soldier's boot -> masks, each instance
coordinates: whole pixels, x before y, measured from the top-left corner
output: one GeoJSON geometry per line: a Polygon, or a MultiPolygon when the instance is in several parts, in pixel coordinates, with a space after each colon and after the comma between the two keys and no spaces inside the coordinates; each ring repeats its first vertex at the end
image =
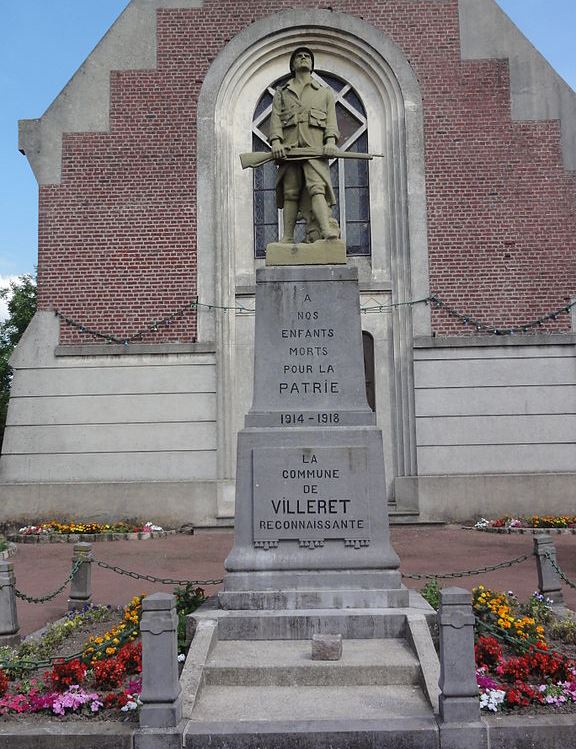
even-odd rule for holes
{"type": "Polygon", "coordinates": [[[280,241],[281,243],[290,244],[294,244],[294,234],[298,213],[298,200],[286,200],[285,198],[283,209],[283,235],[280,241]]]}
{"type": "Polygon", "coordinates": [[[323,239],[337,239],[339,236],[339,230],[336,222],[331,220],[331,212],[324,195],[319,194],[312,196],[312,209],[320,227],[323,239]]]}

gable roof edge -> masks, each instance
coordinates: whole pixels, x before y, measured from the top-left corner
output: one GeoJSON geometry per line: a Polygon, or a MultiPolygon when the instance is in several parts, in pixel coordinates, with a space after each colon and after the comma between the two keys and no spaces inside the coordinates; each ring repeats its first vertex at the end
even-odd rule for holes
{"type": "Polygon", "coordinates": [[[498,5],[494,0],[459,0],[461,55],[463,60],[495,59],[508,59],[510,72],[511,118],[517,121],[544,120],[559,120],[561,128],[561,147],[565,169],[572,171],[576,170],[576,94],[498,5]]]}
{"type": "Polygon", "coordinates": [[[154,69],[156,65],[156,10],[162,8],[193,9],[202,7],[204,0],[132,0],[124,10],[56,98],[40,118],[19,120],[18,148],[27,158],[39,184],[59,184],[61,177],[62,137],[65,132],[106,132],[109,127],[110,73],[114,70],[154,69]]]}

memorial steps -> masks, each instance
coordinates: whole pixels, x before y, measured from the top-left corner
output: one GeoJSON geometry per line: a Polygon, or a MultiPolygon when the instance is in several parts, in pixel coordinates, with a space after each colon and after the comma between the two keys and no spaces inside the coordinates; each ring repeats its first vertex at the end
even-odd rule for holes
{"type": "Polygon", "coordinates": [[[437,685],[439,668],[426,620],[430,613],[421,599],[411,596],[411,607],[407,609],[310,610],[265,612],[243,611],[224,611],[208,606],[190,616],[196,623],[196,632],[181,680],[184,692],[185,747],[220,749],[231,747],[258,747],[262,749],[282,749],[290,747],[392,747],[413,733],[416,747],[437,747],[437,729],[433,714],[437,709],[437,685]],[[335,661],[311,660],[311,635],[317,632],[343,633],[342,659],[335,661]]]}

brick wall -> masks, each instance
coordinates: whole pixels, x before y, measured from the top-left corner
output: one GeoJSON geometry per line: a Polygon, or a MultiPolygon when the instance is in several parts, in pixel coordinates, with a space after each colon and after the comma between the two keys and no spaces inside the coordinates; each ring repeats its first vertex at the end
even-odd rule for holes
{"type": "MultiPolygon", "coordinates": [[[[40,188],[39,307],[55,309],[88,327],[123,339],[185,307],[195,296],[196,276],[196,100],[210,63],[228,41],[252,21],[287,7],[278,1],[207,0],[201,10],[161,10],[158,14],[158,70],[113,72],[111,76],[110,132],[64,135],[62,183],[40,188]]],[[[332,0],[331,9],[360,17],[380,29],[402,47],[420,82],[424,105],[426,176],[431,289],[448,304],[485,322],[502,326],[523,323],[566,304],[576,289],[576,175],[567,173],[562,166],[558,122],[511,122],[508,68],[506,61],[460,61],[457,0],[369,0],[332,0]]],[[[195,337],[195,314],[191,309],[172,324],[143,335],[143,342],[189,341],[195,337]]],[[[476,333],[441,310],[433,311],[433,328],[439,334],[476,333]]],[[[94,343],[99,341],[63,322],[60,341],[94,343]]],[[[539,329],[562,332],[570,328],[567,314],[539,329]]],[[[290,7],[328,7],[310,0],[291,0],[290,7]]]]}

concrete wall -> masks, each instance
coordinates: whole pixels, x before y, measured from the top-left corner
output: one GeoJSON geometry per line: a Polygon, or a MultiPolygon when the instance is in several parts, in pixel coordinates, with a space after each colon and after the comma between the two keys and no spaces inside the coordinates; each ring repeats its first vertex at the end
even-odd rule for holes
{"type": "Polygon", "coordinates": [[[491,516],[507,513],[573,513],[576,493],[576,336],[540,336],[513,338],[417,339],[415,350],[415,388],[418,477],[397,479],[396,492],[400,503],[418,505],[422,519],[465,520],[482,515],[491,516]]]}
{"type": "Polygon", "coordinates": [[[484,345],[450,346],[437,345],[415,349],[416,426],[419,474],[444,474],[557,471],[570,471],[576,469],[576,347],[569,336],[563,344],[555,344],[549,338],[541,345],[494,345],[484,340],[484,345]]]}
{"type": "Polygon", "coordinates": [[[2,495],[0,518],[32,517],[32,509],[44,517],[69,511],[79,518],[111,513],[141,517],[145,507],[151,517],[193,522],[213,516],[216,472],[216,424],[215,357],[212,346],[200,345],[132,346],[127,354],[122,346],[89,347],[87,356],[84,347],[57,347],[59,320],[50,312],[38,312],[10,361],[15,372],[0,468],[2,495]],[[54,499],[37,508],[38,484],[45,486],[44,494],[54,499]],[[57,507],[59,492],[70,498],[57,507]],[[76,488],[71,493],[61,488],[68,483],[76,488]],[[48,487],[58,483],[58,491],[48,487]]]}

